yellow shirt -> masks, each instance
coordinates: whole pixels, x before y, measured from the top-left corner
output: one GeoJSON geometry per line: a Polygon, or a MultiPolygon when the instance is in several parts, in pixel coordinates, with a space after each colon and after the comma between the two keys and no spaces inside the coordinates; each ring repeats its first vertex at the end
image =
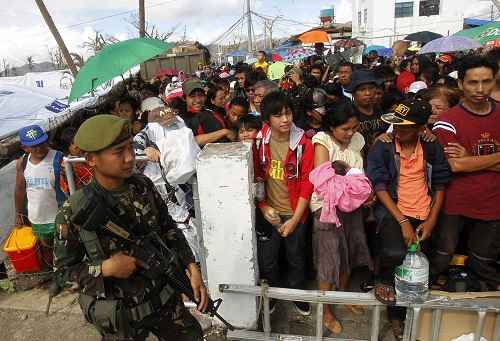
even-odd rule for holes
{"type": "Polygon", "coordinates": [[[267,71],[269,64],[265,61],[261,63],[257,62],[254,65],[254,69],[261,68],[262,68],[265,73],[267,74],[267,71]]]}
{"type": "Polygon", "coordinates": [[[432,200],[429,193],[425,175],[425,164],[422,145],[419,141],[416,147],[412,154],[405,157],[401,152],[401,147],[397,139],[395,142],[396,151],[400,156],[400,173],[397,192],[398,194],[398,200],[397,204],[398,208],[405,216],[415,218],[419,220],[426,220],[430,212],[432,200]]]}
{"type": "Polygon", "coordinates": [[[266,182],[267,202],[272,207],[281,215],[294,215],[290,204],[288,189],[285,179],[285,172],[284,165],[289,147],[289,141],[280,142],[273,140],[270,141],[271,163],[269,169],[269,175],[266,182]]]}

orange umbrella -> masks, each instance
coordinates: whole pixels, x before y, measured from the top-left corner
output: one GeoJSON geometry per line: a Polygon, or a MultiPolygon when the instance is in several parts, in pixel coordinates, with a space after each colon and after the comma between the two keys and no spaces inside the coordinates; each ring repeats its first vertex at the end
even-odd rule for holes
{"type": "Polygon", "coordinates": [[[329,42],[330,40],[329,36],[328,35],[325,31],[319,30],[313,30],[304,33],[297,38],[304,43],[316,43],[329,42]]]}

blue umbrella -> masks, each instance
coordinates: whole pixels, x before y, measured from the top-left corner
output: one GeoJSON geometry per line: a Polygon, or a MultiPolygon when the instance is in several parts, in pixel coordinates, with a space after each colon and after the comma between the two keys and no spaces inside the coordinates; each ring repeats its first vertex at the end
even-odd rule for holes
{"type": "Polygon", "coordinates": [[[386,49],[386,47],[379,45],[368,45],[363,51],[364,56],[372,51],[377,51],[380,55],[379,51],[383,49],[386,49]]]}
{"type": "Polygon", "coordinates": [[[393,52],[394,51],[390,48],[384,48],[379,50],[378,51],[378,55],[384,57],[388,58],[392,56],[393,52]]]}
{"type": "Polygon", "coordinates": [[[481,44],[471,39],[466,37],[458,36],[453,35],[436,39],[431,41],[425,45],[419,52],[419,54],[434,53],[442,53],[458,51],[462,51],[472,49],[480,48],[481,44]]]}

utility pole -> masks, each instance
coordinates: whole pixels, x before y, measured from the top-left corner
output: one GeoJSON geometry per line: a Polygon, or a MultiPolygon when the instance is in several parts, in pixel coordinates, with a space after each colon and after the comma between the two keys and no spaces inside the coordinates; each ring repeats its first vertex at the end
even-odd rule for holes
{"type": "Polygon", "coordinates": [[[265,50],[267,47],[267,20],[264,20],[263,42],[263,49],[265,50]]]}
{"type": "Polygon", "coordinates": [[[145,37],[145,1],[143,0],[139,0],[139,36],[141,37],[145,37]]]}
{"type": "MultiPolygon", "coordinates": [[[[276,21],[282,18],[282,16],[281,15],[269,20],[265,19],[264,22],[265,26],[269,32],[269,48],[273,49],[273,27],[276,21]]],[[[265,38],[266,40],[266,37],[265,38]]]]}
{"type": "Polygon", "coordinates": [[[251,11],[250,0],[246,0],[247,2],[247,17],[248,29],[247,27],[248,33],[248,51],[251,52],[253,51],[252,34],[252,16],[251,11]]]}
{"type": "Polygon", "coordinates": [[[47,9],[44,4],[42,0],[35,0],[36,3],[44,19],[56,41],[71,72],[75,78],[78,72],[75,65],[65,44],[47,9]]]}

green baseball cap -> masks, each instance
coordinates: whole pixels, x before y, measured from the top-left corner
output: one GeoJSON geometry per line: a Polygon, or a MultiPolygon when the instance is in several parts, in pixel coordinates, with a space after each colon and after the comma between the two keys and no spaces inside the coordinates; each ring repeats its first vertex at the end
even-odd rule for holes
{"type": "Polygon", "coordinates": [[[74,140],[77,147],[86,152],[93,152],[100,151],[118,144],[132,137],[130,124],[128,120],[112,115],[103,114],[101,115],[97,115],[88,119],[81,125],[76,134],[74,140]]]}
{"type": "Polygon", "coordinates": [[[189,96],[194,90],[199,89],[204,90],[204,88],[203,84],[200,80],[193,78],[189,79],[188,79],[182,83],[182,87],[183,93],[185,96],[189,96]]]}

